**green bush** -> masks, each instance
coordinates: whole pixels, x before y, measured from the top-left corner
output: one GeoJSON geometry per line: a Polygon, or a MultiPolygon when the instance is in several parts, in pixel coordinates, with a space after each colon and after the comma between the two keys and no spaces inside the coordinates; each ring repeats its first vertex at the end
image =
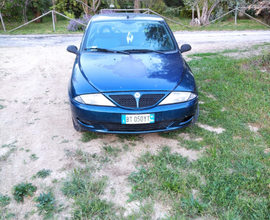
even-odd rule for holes
{"type": "Polygon", "coordinates": [[[24,200],[24,196],[32,196],[34,191],[36,191],[37,187],[33,186],[32,183],[21,183],[13,187],[13,193],[12,193],[14,197],[15,200],[19,203],[19,202],[23,202],[24,200]]]}
{"type": "Polygon", "coordinates": [[[52,216],[52,214],[55,209],[55,198],[52,192],[50,192],[46,194],[44,192],[39,195],[39,196],[34,199],[34,200],[39,203],[35,206],[37,207],[39,211],[39,215],[43,213],[46,216],[44,217],[51,218],[52,216]]]}

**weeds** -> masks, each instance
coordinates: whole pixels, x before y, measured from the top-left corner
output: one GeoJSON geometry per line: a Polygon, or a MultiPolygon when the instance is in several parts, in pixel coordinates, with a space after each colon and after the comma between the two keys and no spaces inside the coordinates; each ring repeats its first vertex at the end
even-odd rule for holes
{"type": "Polygon", "coordinates": [[[13,193],[12,193],[14,197],[15,200],[19,203],[19,202],[23,202],[24,201],[24,197],[27,196],[32,196],[35,191],[36,191],[37,187],[33,186],[32,183],[21,183],[13,187],[13,193]]]}
{"type": "Polygon", "coordinates": [[[88,142],[94,139],[101,138],[102,136],[103,135],[98,133],[92,132],[86,131],[88,132],[84,132],[81,139],[82,142],[88,142]]]}
{"type": "Polygon", "coordinates": [[[47,219],[51,219],[53,217],[53,213],[55,210],[55,198],[52,192],[50,192],[46,194],[43,191],[39,196],[34,199],[34,201],[38,203],[36,206],[38,208],[39,214],[44,214],[46,220],[47,219]]]}
{"type": "Polygon", "coordinates": [[[2,162],[7,161],[7,160],[12,153],[17,149],[15,148],[11,148],[8,152],[0,157],[0,162],[2,162]]]}
{"type": "Polygon", "coordinates": [[[15,143],[16,145],[17,141],[15,141],[10,144],[8,144],[2,145],[2,148],[8,147],[9,148],[15,148],[16,147],[15,143]]]}
{"type": "Polygon", "coordinates": [[[9,204],[10,202],[10,197],[9,196],[0,194],[0,206],[3,207],[9,204]]]}
{"type": "Polygon", "coordinates": [[[77,149],[74,156],[75,156],[76,160],[82,163],[86,163],[90,160],[91,156],[89,153],[85,152],[81,151],[83,150],[77,149]]]}
{"type": "Polygon", "coordinates": [[[39,157],[38,158],[36,154],[31,154],[30,158],[32,161],[36,161],[39,157]]]}
{"type": "Polygon", "coordinates": [[[8,219],[6,220],[13,219],[15,218],[15,213],[11,213],[7,210],[1,210],[0,208],[0,220],[2,220],[6,219],[4,220],[8,219]]]}
{"type": "Polygon", "coordinates": [[[116,147],[114,147],[114,148],[109,145],[110,146],[103,146],[103,148],[106,153],[107,154],[111,156],[116,157],[118,156],[121,151],[122,153],[122,150],[120,148],[116,147]]]}
{"type": "Polygon", "coordinates": [[[7,160],[12,153],[16,150],[16,145],[14,144],[18,142],[16,141],[12,142],[14,143],[2,145],[1,148],[9,148],[9,149],[5,154],[0,156],[0,162],[4,162],[7,161],[7,160]]]}
{"type": "Polygon", "coordinates": [[[131,135],[133,134],[118,134],[117,137],[122,141],[126,140],[129,141],[133,141],[133,142],[141,140],[140,136],[135,134],[131,135]]]}
{"type": "Polygon", "coordinates": [[[269,68],[270,66],[270,52],[267,52],[269,53],[264,53],[266,54],[262,55],[261,62],[262,65],[269,68]]]}
{"type": "Polygon", "coordinates": [[[163,194],[167,192],[171,192],[184,195],[191,193],[191,187],[196,183],[189,181],[189,174],[185,174],[182,169],[189,169],[190,165],[187,159],[178,154],[170,154],[170,149],[167,147],[163,147],[161,152],[156,155],[151,155],[149,152],[141,156],[138,160],[138,164],[143,165],[130,175],[128,179],[133,185],[132,189],[132,194],[130,194],[130,201],[141,198],[146,198],[150,196],[155,198],[159,193],[163,194]]]}
{"type": "Polygon", "coordinates": [[[39,178],[43,178],[43,179],[50,175],[52,171],[53,170],[47,169],[49,170],[43,169],[39,171],[38,171],[36,175],[33,176],[34,179],[38,177],[39,178]]]}
{"type": "Polygon", "coordinates": [[[93,177],[92,172],[92,168],[88,166],[85,168],[76,168],[70,175],[70,177],[65,180],[61,189],[64,194],[65,195],[74,199],[74,203],[73,216],[74,219],[103,219],[110,218],[114,219],[116,210],[113,204],[105,200],[102,200],[98,197],[103,193],[106,186],[107,181],[107,177],[103,177],[99,179],[93,177]]]}
{"type": "Polygon", "coordinates": [[[93,181],[92,174],[91,170],[92,171],[93,169],[91,167],[87,166],[86,168],[75,168],[70,177],[63,183],[62,192],[66,195],[70,197],[80,195],[85,193],[89,190],[97,195],[98,195],[102,192],[103,192],[107,178],[101,178],[103,179],[97,181],[93,181]]]}
{"type": "Polygon", "coordinates": [[[191,69],[195,69],[194,74],[199,86],[200,99],[204,104],[200,105],[201,113],[198,122],[215,127],[221,127],[226,130],[221,134],[216,134],[196,126],[167,133],[159,134],[164,137],[178,140],[182,146],[188,149],[204,150],[201,158],[192,163],[179,155],[171,153],[169,148],[164,148],[156,156],[146,152],[138,158],[136,171],[131,174],[128,179],[132,186],[132,192],[129,196],[131,201],[135,200],[142,201],[151,198],[155,201],[163,201],[170,209],[170,219],[191,219],[203,216],[212,219],[270,219],[269,209],[270,155],[265,149],[270,147],[269,135],[270,131],[269,92],[269,81],[265,72],[261,71],[262,66],[268,70],[268,59],[266,55],[250,59],[235,60],[218,54],[213,55],[195,54],[202,59],[195,59],[190,62],[191,69]],[[182,132],[201,138],[201,141],[183,140],[179,138],[182,132]],[[248,128],[247,124],[254,124],[260,129],[254,133],[248,128]],[[198,193],[196,196],[192,193],[195,188],[198,193]],[[209,93],[217,99],[209,98],[209,93]]]}

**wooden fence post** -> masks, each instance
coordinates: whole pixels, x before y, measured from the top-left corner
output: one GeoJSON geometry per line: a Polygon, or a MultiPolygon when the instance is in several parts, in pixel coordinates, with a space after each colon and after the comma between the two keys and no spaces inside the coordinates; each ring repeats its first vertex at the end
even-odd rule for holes
{"type": "Polygon", "coordinates": [[[52,15],[53,29],[54,33],[55,31],[55,23],[54,14],[54,10],[52,10],[52,15]]]}
{"type": "Polygon", "coordinates": [[[3,19],[0,11],[0,17],[3,28],[5,33],[6,33],[6,31],[3,19]]]}
{"type": "Polygon", "coordinates": [[[237,3],[235,10],[235,27],[237,24],[237,17],[238,9],[238,5],[237,3]]]}

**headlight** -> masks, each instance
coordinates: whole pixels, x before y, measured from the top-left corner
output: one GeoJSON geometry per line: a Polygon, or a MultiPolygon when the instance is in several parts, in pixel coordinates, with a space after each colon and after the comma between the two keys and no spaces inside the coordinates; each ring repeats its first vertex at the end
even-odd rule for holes
{"type": "Polygon", "coordinates": [[[184,102],[189,101],[197,97],[197,95],[193,93],[189,92],[173,92],[163,100],[159,105],[172,104],[184,102]]]}
{"type": "Polygon", "coordinates": [[[74,99],[78,102],[82,103],[83,104],[95,105],[102,106],[115,106],[111,101],[101,94],[86,94],[84,95],[76,96],[74,99]]]}

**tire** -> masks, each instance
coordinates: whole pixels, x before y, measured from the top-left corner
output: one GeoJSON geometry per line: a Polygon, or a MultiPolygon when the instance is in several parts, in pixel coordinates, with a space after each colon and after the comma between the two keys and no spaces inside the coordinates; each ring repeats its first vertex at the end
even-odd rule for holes
{"type": "Polygon", "coordinates": [[[75,123],[73,117],[72,120],[74,129],[78,132],[84,132],[85,130],[81,128],[78,124],[75,123]]]}
{"type": "Polygon", "coordinates": [[[191,124],[191,126],[195,126],[194,125],[197,121],[199,117],[199,103],[197,109],[197,110],[191,124]]]}

